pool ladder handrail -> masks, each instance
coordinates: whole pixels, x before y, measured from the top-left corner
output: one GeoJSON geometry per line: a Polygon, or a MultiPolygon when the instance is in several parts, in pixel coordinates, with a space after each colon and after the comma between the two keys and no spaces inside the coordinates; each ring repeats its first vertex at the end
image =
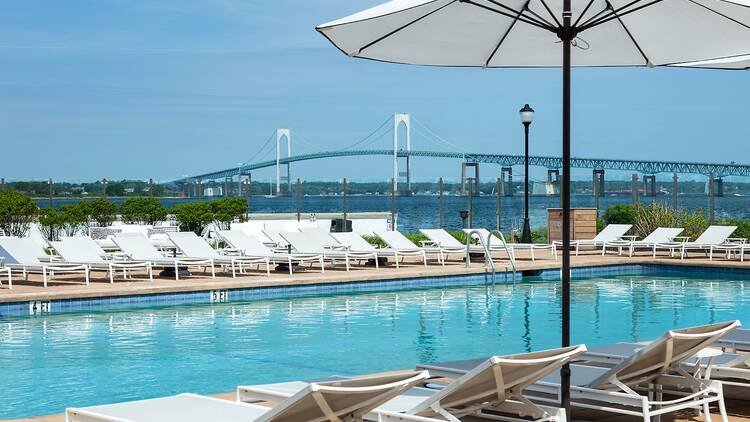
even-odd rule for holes
{"type": "MultiPolygon", "coordinates": [[[[488,233],[486,243],[478,230],[472,230],[467,233],[466,246],[466,267],[469,268],[470,264],[470,253],[471,241],[474,235],[476,235],[485,252],[485,266],[491,266],[493,273],[493,282],[494,282],[496,271],[496,267],[490,253],[490,243],[493,236],[492,232],[488,233]]],[[[512,278],[515,282],[516,272],[515,258],[513,252],[508,248],[507,243],[502,232],[499,232],[500,239],[507,254],[512,268],[512,278]]]]}

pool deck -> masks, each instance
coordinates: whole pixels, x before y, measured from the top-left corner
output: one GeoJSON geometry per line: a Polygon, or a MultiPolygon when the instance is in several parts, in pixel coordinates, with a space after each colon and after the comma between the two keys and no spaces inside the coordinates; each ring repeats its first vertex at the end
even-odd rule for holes
{"type": "MultiPolygon", "coordinates": [[[[482,262],[473,262],[469,268],[456,255],[443,266],[431,261],[427,267],[413,261],[407,261],[398,269],[393,265],[383,266],[379,269],[354,264],[348,273],[342,266],[332,267],[327,263],[324,275],[317,266],[295,274],[272,272],[269,278],[263,272],[254,271],[234,278],[229,275],[218,272],[215,279],[211,279],[210,275],[201,273],[179,280],[155,276],[153,282],[136,273],[130,280],[115,279],[115,284],[110,284],[103,271],[92,272],[91,285],[85,286],[81,275],[59,275],[44,289],[38,275],[31,276],[28,282],[21,280],[19,275],[14,275],[13,289],[9,290],[5,278],[0,289],[0,303],[45,300],[106,297],[152,294],[263,287],[376,281],[413,278],[482,274],[488,271],[482,262]]],[[[654,258],[644,254],[635,257],[619,256],[611,253],[604,257],[594,251],[582,251],[580,256],[572,256],[573,268],[631,264],[649,264],[694,267],[741,268],[750,270],[750,261],[742,262],[736,259],[716,259],[710,261],[702,256],[694,255],[683,260],[666,256],[654,258]]],[[[531,271],[560,268],[560,260],[555,261],[546,251],[538,252],[536,261],[532,261],[526,252],[518,253],[517,271],[531,271]]],[[[507,259],[497,260],[497,272],[512,270],[507,259]]]]}
{"type": "MultiPolygon", "coordinates": [[[[14,280],[14,290],[8,290],[4,279],[0,290],[0,303],[36,300],[55,300],[73,298],[87,298],[229,289],[261,287],[376,281],[384,280],[474,274],[479,274],[487,272],[482,262],[473,262],[469,268],[455,257],[444,266],[431,263],[426,267],[412,261],[397,269],[392,264],[378,269],[354,265],[348,273],[340,267],[329,269],[327,264],[325,275],[317,268],[293,274],[272,272],[270,278],[259,272],[255,272],[235,278],[218,273],[215,279],[199,274],[177,281],[173,279],[155,277],[153,284],[146,279],[116,280],[114,284],[109,283],[103,272],[93,273],[91,284],[87,286],[80,284],[81,279],[68,276],[62,276],[45,289],[36,277],[27,282],[14,280]]],[[[750,262],[742,262],[721,258],[710,261],[702,256],[695,255],[682,261],[678,258],[662,257],[653,258],[644,254],[631,258],[610,253],[605,257],[594,251],[582,251],[580,256],[572,256],[573,268],[633,264],[671,265],[689,267],[737,268],[750,270],[750,262]]],[[[556,261],[545,252],[537,253],[537,260],[532,262],[527,252],[518,255],[517,271],[530,271],[560,268],[560,260],[556,261]]],[[[750,422],[750,402],[727,401],[731,422],[750,422]]],[[[59,414],[12,420],[16,422],[64,422],[64,415],[59,414]]],[[[609,422],[634,421],[640,419],[629,417],[602,418],[601,415],[590,417],[584,414],[577,414],[574,420],[595,420],[609,422]]],[[[663,421],[703,421],[703,417],[695,417],[688,412],[676,417],[663,417],[663,421]]],[[[511,270],[508,260],[499,260],[496,265],[498,272],[511,270]]],[[[232,392],[214,395],[231,401],[234,396],[232,392]]]]}

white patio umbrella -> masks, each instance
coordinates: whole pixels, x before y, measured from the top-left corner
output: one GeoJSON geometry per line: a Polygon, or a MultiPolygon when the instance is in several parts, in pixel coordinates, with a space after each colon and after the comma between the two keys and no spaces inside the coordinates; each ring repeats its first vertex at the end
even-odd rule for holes
{"type": "MultiPolygon", "coordinates": [[[[570,280],[570,66],[608,67],[613,66],[700,66],[702,62],[722,60],[750,54],[750,8],[747,0],[423,0],[395,0],[319,26],[317,30],[348,56],[396,63],[442,66],[491,67],[563,67],[562,183],[563,233],[562,283],[562,346],[569,346],[570,280]]],[[[569,408],[569,371],[567,367],[562,370],[563,406],[569,408]]]]}

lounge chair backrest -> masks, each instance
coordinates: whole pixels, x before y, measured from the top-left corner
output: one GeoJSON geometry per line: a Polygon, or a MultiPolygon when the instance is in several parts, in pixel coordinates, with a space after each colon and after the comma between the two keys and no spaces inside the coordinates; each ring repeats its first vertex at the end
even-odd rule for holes
{"type": "Polygon", "coordinates": [[[426,236],[432,241],[438,244],[443,247],[464,247],[465,245],[460,242],[444,229],[420,229],[420,232],[426,236]]]}
{"type": "Polygon", "coordinates": [[[348,246],[350,250],[355,251],[365,251],[367,252],[376,251],[376,248],[368,242],[357,233],[353,232],[340,232],[338,233],[331,233],[331,236],[339,242],[340,244],[348,246]]]}
{"type": "Polygon", "coordinates": [[[595,241],[613,241],[618,240],[630,230],[632,226],[631,224],[609,224],[599,233],[592,239],[595,241]]]}
{"type": "MultiPolygon", "coordinates": [[[[315,233],[305,232],[294,232],[290,233],[282,233],[280,234],[284,239],[286,243],[291,245],[294,250],[299,253],[323,253],[326,251],[324,246],[326,246],[321,240],[319,236],[315,233]]],[[[331,240],[327,242],[328,246],[336,242],[329,236],[331,240]]]]}
{"type": "Polygon", "coordinates": [[[302,228],[299,232],[315,239],[315,241],[325,246],[337,245],[338,241],[330,236],[330,232],[321,230],[320,228],[314,227],[310,227],[306,228],[302,228]]]}
{"type": "MultiPolygon", "coordinates": [[[[263,232],[274,244],[282,246],[288,244],[286,240],[283,238],[282,233],[287,233],[292,231],[280,230],[276,230],[272,229],[264,228],[263,232]]],[[[294,230],[294,231],[299,232],[298,230],[294,230]]]]}
{"type": "Polygon", "coordinates": [[[153,245],[147,237],[140,233],[117,233],[112,239],[117,247],[131,258],[137,260],[157,260],[165,258],[153,245]]]}
{"type": "Polygon", "coordinates": [[[519,397],[525,388],[550,374],[586,351],[585,344],[570,347],[506,356],[492,356],[406,413],[428,417],[441,417],[434,408],[436,405],[458,417],[464,412],[469,413],[477,410],[478,406],[490,408],[497,408],[507,399],[519,397]]]}
{"type": "Polygon", "coordinates": [[[489,246],[493,247],[503,245],[503,240],[488,230],[483,228],[476,229],[462,229],[467,235],[473,231],[477,231],[473,236],[476,240],[476,234],[478,233],[481,237],[482,242],[486,243],[489,236],[491,236],[490,244],[489,246]]]}
{"type": "Polygon", "coordinates": [[[394,249],[411,250],[420,248],[407,238],[399,231],[377,231],[374,233],[390,247],[394,249]]]}
{"type": "Polygon", "coordinates": [[[683,329],[669,331],[634,354],[629,358],[613,368],[589,384],[588,387],[609,390],[617,390],[621,389],[614,383],[619,382],[629,386],[646,383],[678,367],[687,359],[696,354],[700,350],[713,344],[719,339],[741,325],[739,321],[731,321],[683,329]]]}
{"type": "Polygon", "coordinates": [[[33,265],[41,265],[39,258],[39,245],[32,240],[27,238],[7,237],[0,237],[0,257],[4,257],[3,264],[10,264],[33,265]]]}
{"type": "Polygon", "coordinates": [[[239,231],[229,230],[221,230],[218,232],[220,237],[232,247],[241,251],[244,256],[266,256],[273,255],[273,252],[258,239],[239,231]]]}
{"type": "Polygon", "coordinates": [[[642,242],[651,243],[666,243],[672,241],[676,237],[680,235],[684,229],[682,228],[667,228],[659,227],[643,239],[642,242]]]}
{"type": "Polygon", "coordinates": [[[701,244],[714,245],[724,243],[736,230],[738,226],[726,226],[712,225],[707,228],[697,239],[695,239],[694,243],[701,244]]]}
{"type": "Polygon", "coordinates": [[[273,243],[271,239],[263,232],[264,226],[263,221],[250,221],[246,222],[234,222],[230,223],[230,231],[239,231],[247,235],[252,236],[258,238],[261,242],[266,243],[273,243]]]}
{"type": "Polygon", "coordinates": [[[204,240],[191,231],[186,232],[177,232],[167,233],[169,239],[185,256],[201,258],[221,258],[220,254],[204,240]]]}
{"type": "Polygon", "coordinates": [[[103,252],[96,242],[87,237],[81,236],[76,236],[72,237],[62,237],[60,241],[56,241],[50,242],[52,246],[55,250],[65,261],[75,263],[104,263],[103,252]]]}
{"type": "Polygon", "coordinates": [[[429,376],[426,371],[404,371],[384,375],[360,377],[337,381],[321,383],[312,383],[287,399],[279,403],[266,413],[259,417],[255,422],[324,422],[361,421],[363,417],[377,407],[424,382],[429,376]]]}
{"type": "Polygon", "coordinates": [[[388,220],[384,218],[380,219],[352,219],[352,231],[361,235],[367,235],[374,236],[376,231],[388,231],[388,220]]]}

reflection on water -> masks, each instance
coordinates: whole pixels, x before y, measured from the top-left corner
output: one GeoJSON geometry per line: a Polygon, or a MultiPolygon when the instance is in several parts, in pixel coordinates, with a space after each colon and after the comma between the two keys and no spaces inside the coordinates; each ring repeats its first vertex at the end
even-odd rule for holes
{"type": "MultiPolygon", "coordinates": [[[[415,363],[531,351],[560,345],[559,285],[555,282],[527,281],[520,284],[336,295],[195,306],[175,306],[128,311],[82,313],[0,320],[0,360],[4,392],[0,397],[0,418],[59,412],[67,405],[89,405],[185,392],[210,393],[229,391],[237,385],[412,367],[415,363]]],[[[750,305],[744,294],[744,281],[709,279],[687,279],[668,277],[624,277],[575,281],[572,293],[572,317],[573,341],[591,345],[619,341],[637,341],[654,337],[667,329],[741,318],[750,312],[750,305]]]]}

